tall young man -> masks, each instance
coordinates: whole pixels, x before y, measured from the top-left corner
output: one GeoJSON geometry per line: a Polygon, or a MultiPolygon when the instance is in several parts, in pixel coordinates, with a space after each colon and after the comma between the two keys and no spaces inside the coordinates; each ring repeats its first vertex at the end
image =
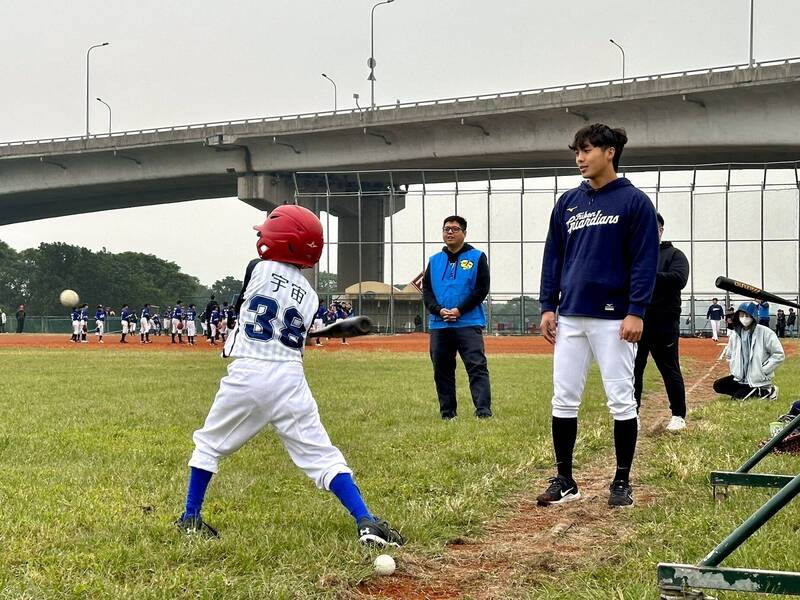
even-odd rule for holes
{"type": "Polygon", "coordinates": [[[554,345],[554,391],[552,401],[552,431],[557,470],[548,487],[537,499],[541,505],[558,504],[579,499],[580,494],[572,473],[573,453],[577,432],[577,416],[588,370],[593,357],[598,363],[614,425],[616,469],[610,489],[609,506],[632,506],[633,498],[629,477],[637,440],[637,407],[634,395],[634,363],[637,343],[643,332],[643,318],[654,288],[659,250],[658,230],[655,210],[649,198],[626,179],[617,177],[619,162],[627,137],[624,130],[594,123],[578,131],[570,147],[584,181],[580,186],[563,194],[552,211],[544,253],[540,292],[542,314],[541,331],[546,340],[554,345]]]}

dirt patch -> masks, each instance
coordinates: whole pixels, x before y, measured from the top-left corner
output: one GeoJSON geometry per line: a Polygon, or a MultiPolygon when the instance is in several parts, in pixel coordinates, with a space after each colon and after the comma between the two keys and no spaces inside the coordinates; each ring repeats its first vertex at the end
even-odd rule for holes
{"type": "MultiPolygon", "coordinates": [[[[433,600],[468,597],[478,599],[525,597],[532,585],[557,579],[562,572],[608,559],[621,541],[633,533],[625,510],[612,510],[606,505],[609,479],[609,453],[602,453],[578,473],[583,500],[557,508],[537,507],[535,499],[540,489],[527,489],[510,499],[508,512],[486,525],[484,533],[479,539],[452,539],[442,557],[426,560],[403,552],[399,558],[397,575],[386,578],[373,578],[361,584],[351,595],[357,598],[379,598],[433,600]]],[[[689,339],[680,341],[682,354],[696,359],[686,363],[684,374],[690,410],[717,398],[710,385],[713,379],[727,374],[726,361],[717,361],[723,347],[710,340],[689,339]]],[[[667,435],[664,426],[670,415],[663,385],[645,396],[642,412],[642,428],[637,452],[646,452],[657,436],[667,435]]],[[[655,497],[654,491],[636,481],[634,472],[635,501],[639,505],[649,505],[655,497]]],[[[521,338],[520,342],[543,351],[548,347],[540,338],[521,338]]],[[[543,485],[550,471],[531,473],[531,479],[543,485]]],[[[786,350],[793,355],[796,346],[792,342],[786,350]]]]}
{"type": "MultiPolygon", "coordinates": [[[[70,342],[68,334],[0,334],[0,348],[15,347],[40,348],[72,348],[76,350],[102,349],[113,347],[131,351],[142,350],[211,351],[220,352],[221,345],[210,346],[199,334],[196,339],[196,346],[185,344],[172,344],[170,335],[151,336],[152,344],[140,344],[139,335],[128,336],[128,344],[119,344],[120,334],[104,335],[104,344],[98,344],[96,336],[90,334],[88,344],[77,344],[70,342]]],[[[429,353],[429,338],[428,334],[373,335],[349,339],[347,345],[338,340],[322,340],[322,346],[308,345],[305,350],[312,352],[382,351],[389,352],[416,352],[429,353]]],[[[490,354],[552,354],[552,347],[541,336],[486,336],[485,341],[486,352],[490,354]]],[[[716,360],[725,345],[708,339],[686,338],[680,341],[682,355],[708,361],[716,360]]],[[[788,353],[795,348],[786,344],[788,353]]]]}

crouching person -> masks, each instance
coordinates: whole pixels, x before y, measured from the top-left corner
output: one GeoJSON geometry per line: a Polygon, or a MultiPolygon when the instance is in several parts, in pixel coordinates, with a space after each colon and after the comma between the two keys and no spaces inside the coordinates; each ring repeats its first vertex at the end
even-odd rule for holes
{"type": "Polygon", "coordinates": [[[733,328],[729,336],[729,341],[723,353],[728,360],[731,374],[715,381],[713,387],[718,394],[727,395],[737,399],[745,399],[753,397],[773,399],[778,398],[778,387],[772,383],[775,371],[785,358],[784,350],[775,333],[767,327],[757,323],[758,315],[758,306],[752,302],[743,302],[738,308],[733,319],[733,328]]]}

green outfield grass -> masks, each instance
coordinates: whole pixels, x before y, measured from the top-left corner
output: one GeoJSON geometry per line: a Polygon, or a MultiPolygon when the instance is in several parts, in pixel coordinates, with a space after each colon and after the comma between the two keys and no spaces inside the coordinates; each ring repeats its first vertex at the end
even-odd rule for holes
{"type": "MultiPolygon", "coordinates": [[[[177,535],[172,523],[182,509],[192,431],[201,425],[227,363],[210,353],[126,352],[111,347],[96,352],[1,349],[0,435],[0,598],[261,598],[336,597],[370,574],[374,553],[357,545],[353,521],[332,495],[318,490],[292,465],[276,437],[267,430],[222,465],[209,490],[204,515],[222,533],[219,541],[187,540],[177,535]]],[[[327,429],[348,460],[370,508],[405,533],[411,553],[434,558],[454,536],[479,535],[485,522],[504,513],[510,493],[540,485],[552,461],[549,429],[550,357],[490,356],[496,419],[484,422],[472,418],[465,380],[460,373],[460,418],[453,422],[439,421],[428,356],[413,354],[312,352],[307,359],[306,371],[327,429]]],[[[703,425],[685,436],[660,438],[636,468],[645,483],[664,492],[656,505],[629,511],[638,536],[611,549],[608,558],[571,573],[560,587],[532,578],[524,595],[539,598],[655,598],[655,563],[661,560],[695,562],[765,497],[765,492],[738,492],[722,505],[713,505],[705,478],[710,468],[733,468],[750,453],[778,408],[774,404],[717,402],[692,417],[703,425]]],[[[800,507],[794,505],[728,563],[769,568],[800,568],[796,552],[800,507]]],[[[584,405],[577,458],[579,465],[611,450],[610,424],[597,374],[593,375],[584,405]]],[[[800,389],[794,360],[779,376],[784,393],[800,389]]],[[[778,472],[797,470],[797,459],[770,458],[766,466],[778,472]]]]}

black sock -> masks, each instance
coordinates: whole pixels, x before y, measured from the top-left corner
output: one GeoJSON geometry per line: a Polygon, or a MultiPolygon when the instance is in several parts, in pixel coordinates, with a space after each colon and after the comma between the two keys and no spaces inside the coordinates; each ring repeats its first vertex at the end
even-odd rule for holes
{"type": "Polygon", "coordinates": [[[577,417],[573,418],[563,418],[552,416],[552,430],[553,442],[556,459],[556,465],[558,474],[568,479],[572,479],[573,452],[577,434],[577,417]]]}
{"type": "Polygon", "coordinates": [[[636,417],[631,419],[614,421],[614,438],[617,466],[614,480],[622,480],[628,483],[630,471],[635,453],[638,432],[637,421],[636,417]]]}

